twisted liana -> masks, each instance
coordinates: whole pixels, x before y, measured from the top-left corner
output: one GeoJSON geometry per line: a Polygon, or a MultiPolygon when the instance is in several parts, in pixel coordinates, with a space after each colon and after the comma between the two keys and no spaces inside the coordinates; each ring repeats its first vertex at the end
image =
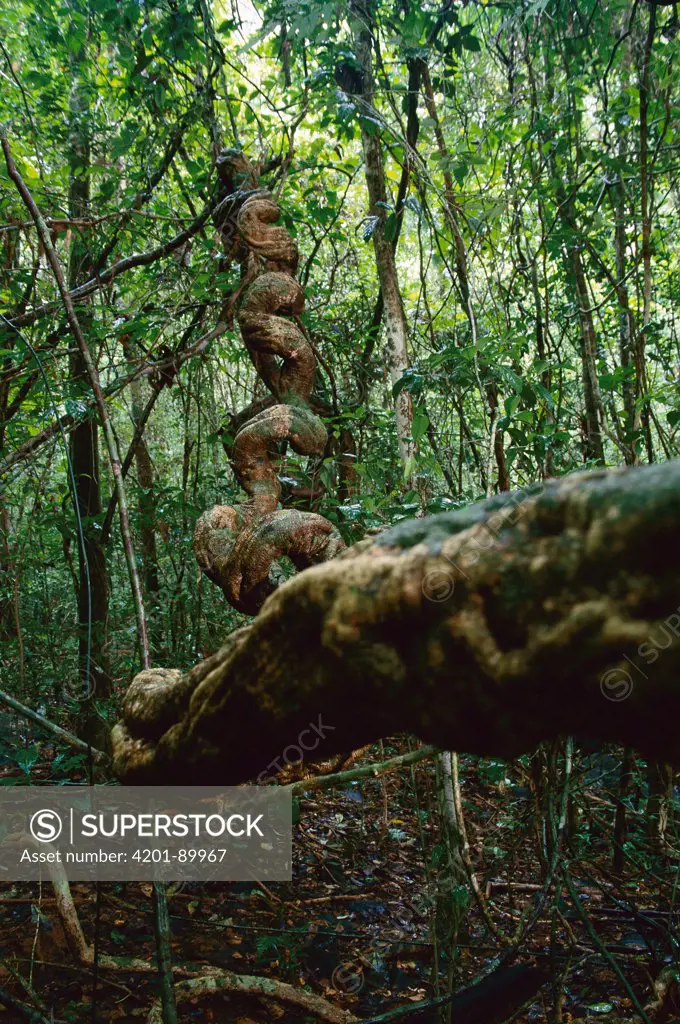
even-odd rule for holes
{"type": "Polygon", "coordinates": [[[277,473],[278,449],[285,442],[299,455],[322,456],[327,440],[326,427],[308,405],[316,374],[316,358],[299,320],[304,307],[304,291],[295,276],[299,251],[289,232],[276,222],[281,212],[271,193],[257,187],[257,174],[241,153],[226,152],[221,165],[226,179],[241,186],[227,197],[219,227],[227,258],[237,258],[242,268],[236,315],[241,335],[257,373],[274,398],[274,403],[258,411],[238,430],[231,451],[231,463],[237,480],[248,499],[238,506],[215,506],[198,519],[194,536],[194,550],[202,570],[223,591],[228,601],[238,610],[253,616],[284,576],[278,561],[286,556],[298,570],[331,559],[345,547],[334,525],[320,515],[295,509],[278,509],[281,488],[277,473]]]}

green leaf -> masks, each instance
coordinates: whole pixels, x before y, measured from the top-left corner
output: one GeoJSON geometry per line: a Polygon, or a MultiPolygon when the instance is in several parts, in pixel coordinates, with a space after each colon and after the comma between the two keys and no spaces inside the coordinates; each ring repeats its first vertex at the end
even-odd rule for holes
{"type": "Polygon", "coordinates": [[[39,749],[37,745],[18,750],[12,754],[11,758],[21,769],[25,774],[29,775],[31,770],[37,762],[39,758],[39,749]]]}
{"type": "Polygon", "coordinates": [[[429,418],[422,408],[418,408],[414,413],[412,425],[412,434],[414,442],[418,443],[423,437],[427,431],[430,422],[429,418]]]}
{"type": "Polygon", "coordinates": [[[384,227],[384,236],[386,240],[392,242],[397,238],[399,227],[399,221],[397,216],[395,213],[391,213],[386,219],[384,227]]]}
{"type": "Polygon", "coordinates": [[[494,368],[497,378],[507,383],[515,390],[517,394],[521,394],[524,387],[524,381],[513,369],[507,366],[500,364],[494,368]]]}
{"type": "Polygon", "coordinates": [[[366,116],[367,115],[360,115],[358,119],[362,130],[367,134],[371,136],[375,136],[380,132],[382,125],[378,119],[366,116]]]}
{"type": "Polygon", "coordinates": [[[423,375],[413,368],[408,368],[400,379],[393,384],[392,393],[393,398],[396,398],[402,390],[406,390],[410,393],[415,395],[421,393],[424,383],[424,379],[423,375]]]}
{"type": "Polygon", "coordinates": [[[465,34],[462,38],[462,44],[464,48],[475,53],[481,51],[481,43],[478,37],[471,34],[465,34]]]}
{"type": "Polygon", "coordinates": [[[550,410],[555,410],[555,403],[551,392],[539,381],[534,381],[532,385],[534,391],[538,397],[543,399],[550,410]]]}
{"type": "Polygon", "coordinates": [[[369,216],[364,220],[362,227],[362,236],[364,241],[367,242],[372,238],[380,219],[378,216],[369,216]]]}

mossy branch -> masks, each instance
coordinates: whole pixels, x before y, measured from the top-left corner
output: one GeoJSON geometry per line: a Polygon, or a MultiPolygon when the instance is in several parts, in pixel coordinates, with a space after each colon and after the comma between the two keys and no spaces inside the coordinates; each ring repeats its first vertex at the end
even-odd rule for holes
{"type": "Polygon", "coordinates": [[[127,694],[123,720],[114,731],[114,759],[120,777],[129,782],[237,783],[258,776],[291,745],[323,758],[405,730],[438,747],[510,758],[560,733],[577,733],[605,741],[620,741],[664,760],[680,762],[677,723],[680,694],[680,607],[678,525],[680,521],[680,461],[658,466],[578,474],[523,491],[502,495],[462,510],[404,524],[290,580],[268,599],[253,624],[232,634],[218,653],[183,676],[177,669],[140,673],[127,694]]]}

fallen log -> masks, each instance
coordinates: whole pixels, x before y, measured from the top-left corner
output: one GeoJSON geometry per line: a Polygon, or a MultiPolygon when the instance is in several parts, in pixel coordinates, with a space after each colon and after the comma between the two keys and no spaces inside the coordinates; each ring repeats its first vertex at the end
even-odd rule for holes
{"type": "Polygon", "coordinates": [[[127,694],[122,721],[113,730],[114,768],[124,782],[231,784],[257,777],[294,747],[319,759],[405,730],[438,747],[512,758],[555,735],[574,733],[603,741],[619,741],[657,758],[680,762],[677,721],[680,706],[680,544],[680,461],[660,465],[583,473],[496,497],[461,510],[403,524],[291,579],[269,598],[253,623],[233,633],[219,652],[184,675],[176,669],[154,669],[138,674],[127,694]]]}

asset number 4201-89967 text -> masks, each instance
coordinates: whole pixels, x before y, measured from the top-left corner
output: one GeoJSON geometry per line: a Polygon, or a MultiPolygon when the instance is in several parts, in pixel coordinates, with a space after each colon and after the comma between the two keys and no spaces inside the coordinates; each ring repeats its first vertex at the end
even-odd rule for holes
{"type": "Polygon", "coordinates": [[[131,855],[131,859],[140,863],[169,863],[173,862],[184,863],[221,863],[228,853],[227,849],[204,849],[193,848],[189,849],[181,849],[174,853],[170,853],[167,849],[138,849],[131,855]]]}

